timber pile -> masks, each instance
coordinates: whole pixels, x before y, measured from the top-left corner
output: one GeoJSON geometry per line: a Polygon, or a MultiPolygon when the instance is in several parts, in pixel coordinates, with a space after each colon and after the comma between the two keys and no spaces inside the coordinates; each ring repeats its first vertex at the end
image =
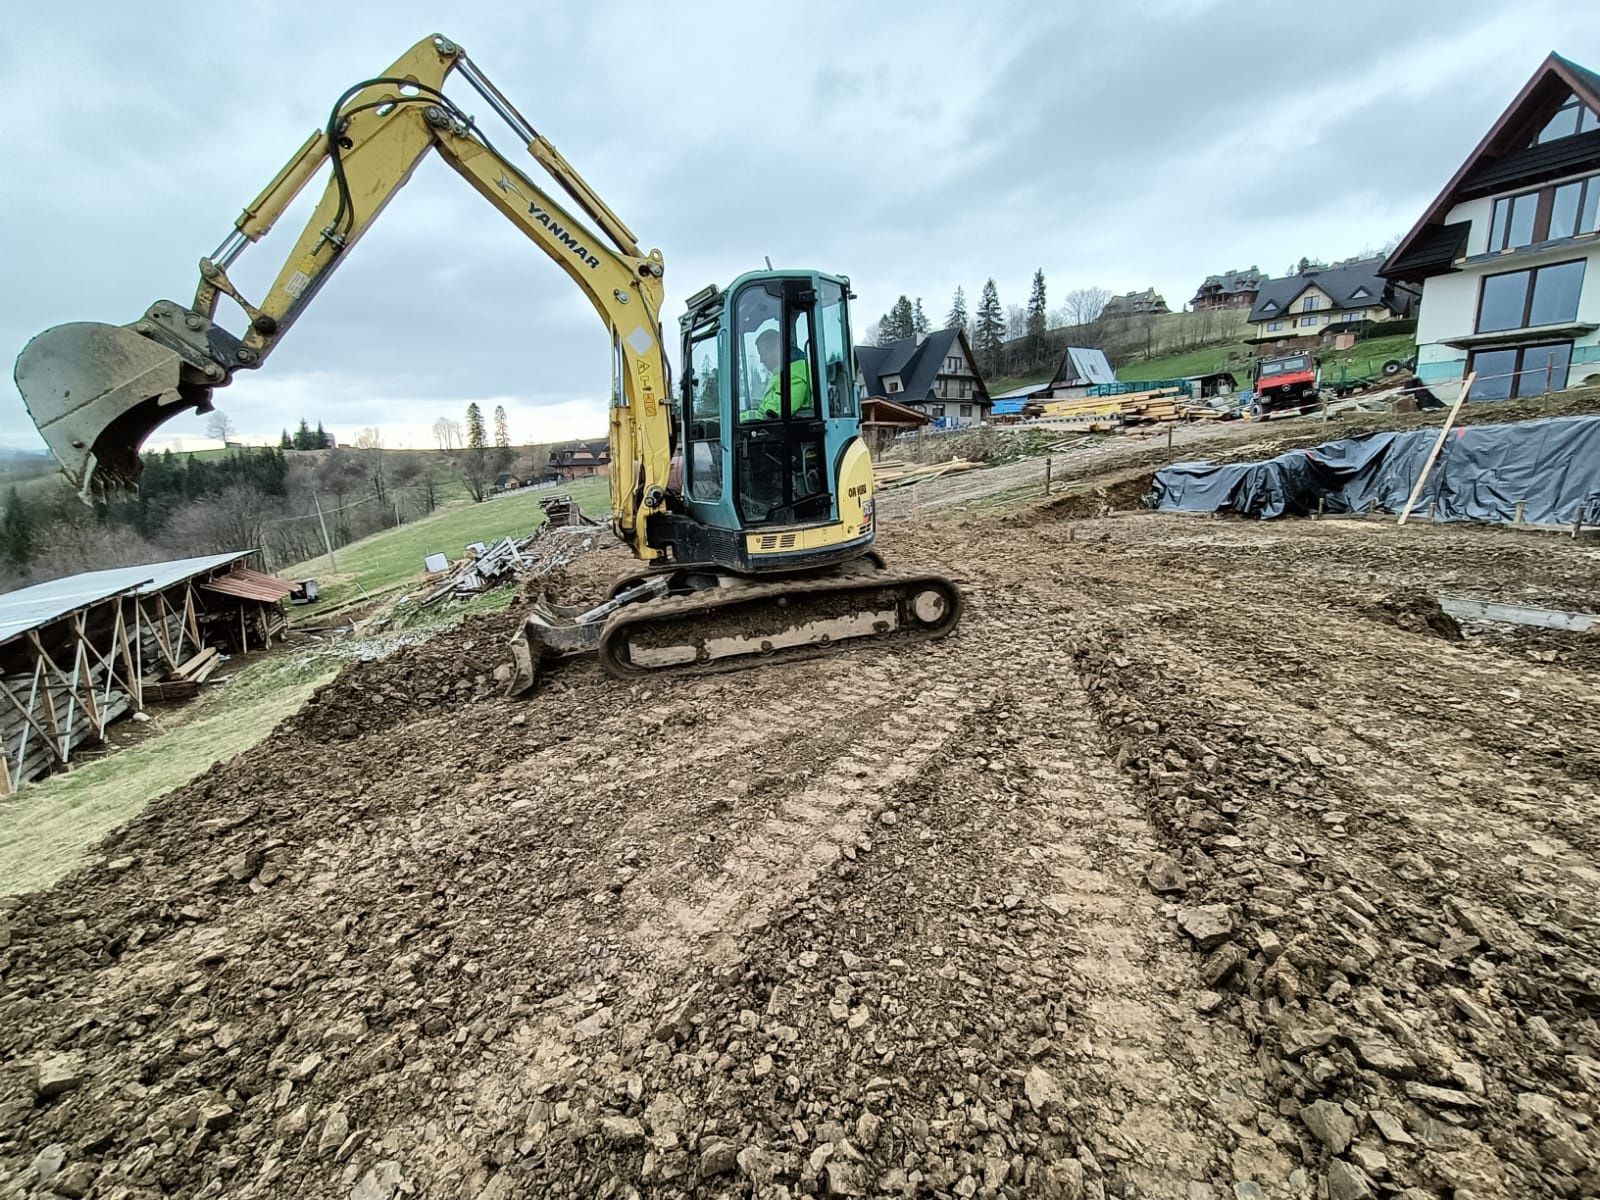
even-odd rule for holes
{"type": "Polygon", "coordinates": [[[879,491],[924,482],[950,474],[979,469],[983,464],[966,460],[953,459],[947,462],[928,464],[906,464],[895,461],[885,460],[876,465],[874,472],[874,482],[879,491]]]}
{"type": "Polygon", "coordinates": [[[176,667],[164,680],[144,684],[142,689],[146,701],[170,701],[190,699],[199,693],[200,687],[224,660],[220,652],[215,646],[208,646],[176,667]]]}
{"type": "Polygon", "coordinates": [[[46,774],[54,765],[68,760],[77,748],[93,745],[101,740],[100,729],[122,716],[132,707],[129,695],[117,687],[105,690],[105,667],[97,663],[89,668],[76,691],[69,687],[69,682],[41,669],[35,674],[9,675],[0,680],[9,694],[0,713],[0,736],[6,749],[12,788],[46,774]],[[92,696],[93,712],[85,702],[85,694],[92,696]]]}
{"type": "Polygon", "coordinates": [[[562,494],[539,500],[540,509],[545,513],[549,526],[596,526],[598,522],[582,513],[579,506],[570,495],[562,494]]]}
{"type": "Polygon", "coordinates": [[[593,547],[597,539],[597,524],[580,514],[580,520],[568,524],[546,523],[532,534],[519,538],[507,537],[477,555],[470,555],[457,564],[435,588],[421,599],[421,607],[428,607],[448,597],[478,594],[514,580],[536,578],[570,562],[593,547]]]}
{"type": "Polygon", "coordinates": [[[1122,418],[1125,424],[1138,425],[1181,420],[1182,415],[1178,409],[1183,402],[1179,390],[1175,388],[1165,388],[1142,393],[1133,393],[1118,397],[1122,404],[1122,418]]]}

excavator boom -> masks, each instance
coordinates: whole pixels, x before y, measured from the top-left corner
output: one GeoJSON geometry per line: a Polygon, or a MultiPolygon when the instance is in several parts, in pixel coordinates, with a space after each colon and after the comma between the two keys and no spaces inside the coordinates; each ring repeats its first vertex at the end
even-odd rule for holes
{"type": "Polygon", "coordinates": [[[636,237],[560,154],[476,67],[457,44],[437,34],[419,42],[381,75],[348,88],[333,107],[325,127],[313,133],[241,215],[216,252],[200,261],[200,277],[192,304],[158,300],[138,320],[122,326],[83,322],[54,327],[31,340],[18,359],[14,377],[31,416],[64,472],[81,492],[136,483],[140,471],[139,446],[158,425],[183,411],[210,412],[214,389],[228,385],[239,371],[259,368],[424,157],[433,150],[560,267],[584,292],[610,331],[618,373],[611,411],[614,523],[642,558],[660,557],[645,543],[645,520],[662,507],[670,466],[669,372],[661,341],[662,259],[659,251],[641,252],[636,237]],[[232,282],[227,272],[243,250],[264,235],[323,166],[332,166],[324,192],[263,299],[253,304],[232,282]],[[473,119],[442,91],[451,74],[460,75],[513,131],[580,214],[575,215],[495,148],[473,119]],[[241,335],[225,330],[215,319],[222,295],[235,300],[249,322],[241,335]]]}

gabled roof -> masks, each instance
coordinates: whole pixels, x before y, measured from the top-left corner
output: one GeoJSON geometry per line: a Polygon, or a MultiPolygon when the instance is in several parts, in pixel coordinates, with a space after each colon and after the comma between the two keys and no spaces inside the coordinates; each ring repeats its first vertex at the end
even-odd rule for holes
{"type": "Polygon", "coordinates": [[[15,590],[0,596],[0,642],[7,641],[33,628],[122,593],[146,595],[162,590],[186,579],[230,564],[254,552],[250,549],[176,560],[80,573],[15,590]]]}
{"type": "Polygon", "coordinates": [[[1099,349],[1067,347],[1050,385],[1107,384],[1116,383],[1115,374],[1103,351],[1099,349]]]}
{"type": "Polygon", "coordinates": [[[1214,286],[1222,295],[1230,295],[1258,289],[1263,279],[1263,275],[1258,268],[1253,266],[1247,270],[1239,271],[1230,271],[1220,274],[1208,275],[1197,290],[1198,296],[1214,286]]]}
{"type": "Polygon", "coordinates": [[[898,376],[902,387],[893,395],[900,403],[918,403],[933,399],[945,399],[934,395],[935,380],[943,371],[943,362],[954,346],[959,345],[977,383],[976,393],[968,402],[988,402],[988,395],[964,332],[954,327],[931,332],[919,341],[917,337],[904,338],[884,346],[859,346],[855,348],[856,364],[863,378],[868,396],[885,396],[889,394],[883,380],[890,376],[898,376]]]}
{"type": "Polygon", "coordinates": [[[1593,164],[1600,165],[1600,130],[1563,138],[1540,145],[1530,144],[1538,131],[1572,94],[1600,113],[1600,75],[1553,52],[1548,55],[1384,263],[1380,273],[1389,278],[1416,280],[1449,269],[1449,260],[1441,262],[1442,249],[1448,241],[1439,234],[1445,215],[1462,200],[1516,187],[1522,183],[1574,172],[1593,164]]]}
{"type": "Polygon", "coordinates": [[[1314,285],[1330,297],[1332,310],[1360,308],[1384,301],[1390,285],[1377,273],[1383,259],[1374,258],[1311,271],[1306,274],[1263,280],[1248,319],[1252,323],[1273,320],[1284,315],[1303,292],[1314,285]]]}

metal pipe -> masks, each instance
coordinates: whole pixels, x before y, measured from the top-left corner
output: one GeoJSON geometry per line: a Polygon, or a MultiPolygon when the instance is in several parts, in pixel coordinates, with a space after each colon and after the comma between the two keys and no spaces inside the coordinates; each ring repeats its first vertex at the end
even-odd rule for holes
{"type": "Polygon", "coordinates": [[[210,261],[223,270],[228,268],[249,243],[249,238],[242,230],[235,228],[210,256],[210,261]]]}
{"type": "Polygon", "coordinates": [[[462,75],[508,126],[527,144],[538,140],[537,132],[490,80],[480,72],[464,53],[457,58],[456,67],[462,75]]]}

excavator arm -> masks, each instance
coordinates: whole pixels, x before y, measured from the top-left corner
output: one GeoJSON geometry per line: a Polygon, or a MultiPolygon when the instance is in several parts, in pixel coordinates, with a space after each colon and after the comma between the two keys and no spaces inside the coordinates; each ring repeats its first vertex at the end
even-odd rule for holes
{"type": "Polygon", "coordinates": [[[614,374],[610,411],[613,517],[618,532],[643,559],[660,557],[645,541],[646,517],[665,503],[670,456],[669,377],[661,336],[662,260],[659,251],[641,252],[634,234],[450,40],[435,35],[418,43],[380,76],[354,85],[339,98],[325,127],[311,137],[243,213],[216,252],[200,261],[200,281],[191,306],[161,300],[129,327],[75,322],[36,336],[18,359],[15,379],[31,414],[65,472],[81,490],[138,479],[138,447],[154,428],[182,410],[210,411],[212,390],[261,365],[431,149],[564,270],[588,298],[611,334],[614,374]],[[323,194],[265,296],[254,304],[232,283],[227,271],[247,246],[263,237],[324,164],[332,166],[323,194]],[[578,218],[499,152],[465,112],[441,90],[452,72],[465,79],[524,143],[586,220],[578,218]],[[249,320],[242,337],[215,323],[222,295],[232,297],[249,320]]]}

